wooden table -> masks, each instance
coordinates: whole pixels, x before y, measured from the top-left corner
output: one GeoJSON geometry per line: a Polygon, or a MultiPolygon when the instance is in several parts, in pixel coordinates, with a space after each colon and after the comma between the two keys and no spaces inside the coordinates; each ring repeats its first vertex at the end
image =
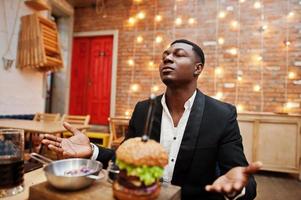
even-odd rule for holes
{"type": "MultiPolygon", "coordinates": [[[[0,119],[0,128],[9,128],[22,129],[27,132],[39,133],[46,134],[52,134],[61,133],[63,132],[67,130],[63,127],[62,122],[48,122],[38,121],[28,120],[8,119],[0,119]]],[[[76,125],[72,125],[72,126],[80,130],[85,129],[87,129],[91,126],[81,125],[76,125]]]]}
{"type": "MultiPolygon", "coordinates": [[[[58,200],[69,199],[78,200],[87,200],[91,199],[114,200],[112,191],[111,184],[106,181],[106,177],[103,179],[95,182],[89,187],[85,189],[73,192],[69,192],[57,190],[51,186],[46,182],[46,178],[42,169],[39,169],[25,174],[24,180],[25,188],[23,192],[11,197],[3,198],[3,200],[27,200],[25,199],[34,200],[38,199],[49,200],[55,199],[58,200]]],[[[177,186],[170,185],[166,186],[162,186],[161,189],[160,195],[157,200],[180,200],[181,196],[181,189],[177,186]]]]}

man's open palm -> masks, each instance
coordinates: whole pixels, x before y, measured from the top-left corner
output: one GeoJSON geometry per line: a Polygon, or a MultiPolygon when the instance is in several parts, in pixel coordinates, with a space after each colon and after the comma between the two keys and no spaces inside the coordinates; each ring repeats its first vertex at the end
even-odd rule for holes
{"type": "Polygon", "coordinates": [[[66,158],[74,157],[83,158],[87,158],[91,156],[92,152],[92,150],[89,139],[86,135],[81,132],[73,127],[68,123],[64,122],[64,127],[73,134],[73,136],[69,138],[62,138],[47,134],[43,136],[42,144],[48,145],[48,148],[62,155],[66,158]]]}
{"type": "Polygon", "coordinates": [[[216,180],[214,182],[212,185],[207,185],[205,189],[210,192],[214,192],[223,193],[228,196],[233,196],[233,194],[239,194],[242,190],[247,184],[249,179],[249,175],[255,173],[261,168],[262,164],[261,162],[255,162],[248,165],[250,166],[244,167],[235,167],[228,171],[227,173],[220,177],[216,180]]]}

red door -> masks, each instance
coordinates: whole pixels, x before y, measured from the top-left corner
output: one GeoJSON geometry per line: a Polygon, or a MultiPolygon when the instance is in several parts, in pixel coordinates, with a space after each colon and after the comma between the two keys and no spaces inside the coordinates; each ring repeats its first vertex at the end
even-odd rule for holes
{"type": "Polygon", "coordinates": [[[76,114],[83,115],[88,114],[92,117],[90,123],[95,124],[101,124],[105,125],[108,124],[108,119],[110,111],[111,78],[112,55],[113,41],[113,36],[101,36],[99,37],[86,37],[74,38],[72,62],[70,100],[70,106],[69,110],[70,114],[76,114]]]}

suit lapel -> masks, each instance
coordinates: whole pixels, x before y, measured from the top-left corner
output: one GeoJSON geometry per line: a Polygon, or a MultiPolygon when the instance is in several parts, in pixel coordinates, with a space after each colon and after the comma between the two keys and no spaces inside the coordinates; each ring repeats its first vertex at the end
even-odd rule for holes
{"type": "Polygon", "coordinates": [[[161,124],[162,114],[163,106],[162,108],[161,100],[163,95],[161,95],[156,98],[156,103],[154,116],[150,138],[155,140],[160,143],[161,124]]]}
{"type": "MultiPolygon", "coordinates": [[[[174,170],[173,177],[173,181],[177,181],[177,179],[181,178],[186,170],[189,169],[191,161],[192,161],[194,155],[194,151],[190,151],[196,146],[198,139],[199,134],[199,130],[201,125],[203,114],[205,103],[205,95],[198,90],[188,119],[180,147],[178,154],[177,159],[174,170]]],[[[182,178],[185,178],[185,174],[184,177],[182,178]]]]}

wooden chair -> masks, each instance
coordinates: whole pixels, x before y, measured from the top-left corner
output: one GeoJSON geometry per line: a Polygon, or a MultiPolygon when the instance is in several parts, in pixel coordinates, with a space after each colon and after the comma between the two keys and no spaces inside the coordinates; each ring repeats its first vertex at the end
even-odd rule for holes
{"type": "Polygon", "coordinates": [[[58,113],[36,113],[33,119],[35,121],[49,121],[54,122],[59,121],[60,117],[60,114],[58,113]]]}
{"type": "Polygon", "coordinates": [[[110,128],[110,134],[109,147],[113,148],[114,149],[118,148],[118,147],[123,140],[124,140],[126,132],[127,132],[130,118],[126,117],[111,117],[107,120],[109,120],[110,128]]]}
{"type": "MultiPolygon", "coordinates": [[[[64,114],[61,121],[63,122],[67,122],[72,125],[73,124],[75,124],[88,125],[90,120],[90,115],[72,115],[64,114]]],[[[63,137],[69,137],[73,135],[67,131],[63,133],[63,137]]],[[[81,131],[83,132],[87,131],[85,130],[85,129],[81,131]]]]}

